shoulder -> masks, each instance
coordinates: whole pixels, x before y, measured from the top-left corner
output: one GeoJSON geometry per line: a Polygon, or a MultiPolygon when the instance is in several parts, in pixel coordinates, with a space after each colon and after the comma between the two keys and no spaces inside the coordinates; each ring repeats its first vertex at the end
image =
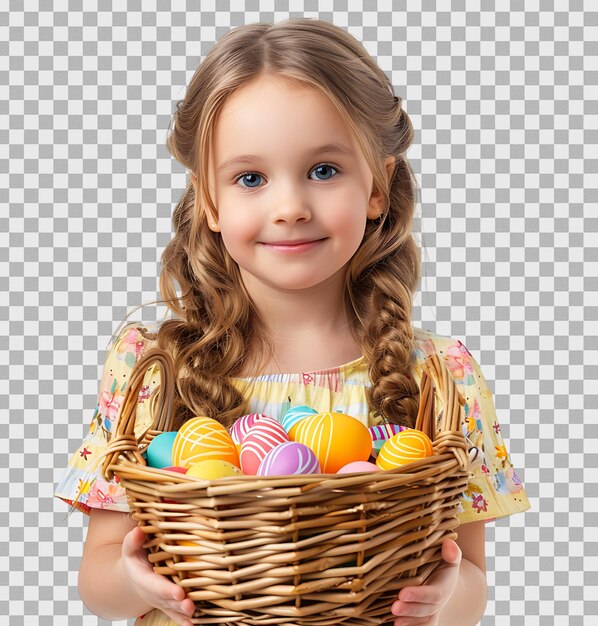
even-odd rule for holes
{"type": "Polygon", "coordinates": [[[472,385],[481,374],[480,367],[475,358],[461,340],[455,337],[438,334],[432,331],[414,326],[414,359],[416,369],[420,369],[425,359],[432,354],[437,354],[444,362],[456,383],[466,386],[472,385]]]}
{"type": "Polygon", "coordinates": [[[116,378],[122,384],[139,359],[151,348],[156,344],[156,335],[160,322],[143,323],[139,321],[130,321],[117,327],[111,337],[106,350],[104,370],[103,383],[110,383],[106,379],[112,380],[116,378]]]}
{"type": "Polygon", "coordinates": [[[120,325],[113,333],[109,342],[108,349],[110,352],[117,350],[121,352],[127,352],[134,353],[136,357],[140,356],[140,352],[144,351],[156,343],[156,334],[160,326],[160,322],[156,322],[144,323],[140,321],[130,321],[120,325]]]}
{"type": "Polygon", "coordinates": [[[427,329],[413,326],[414,336],[414,347],[417,357],[424,359],[431,354],[437,354],[441,355],[445,358],[458,358],[462,359],[473,358],[471,354],[465,345],[458,338],[439,334],[427,329]]]}

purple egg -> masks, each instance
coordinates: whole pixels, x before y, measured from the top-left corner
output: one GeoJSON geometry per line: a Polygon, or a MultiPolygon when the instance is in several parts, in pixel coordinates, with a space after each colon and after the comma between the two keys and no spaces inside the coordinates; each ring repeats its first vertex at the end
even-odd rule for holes
{"type": "Polygon", "coordinates": [[[310,474],[321,473],[320,464],[314,452],[307,446],[298,442],[288,441],[280,444],[268,452],[260,464],[257,471],[257,476],[270,476],[293,475],[310,474]]]}

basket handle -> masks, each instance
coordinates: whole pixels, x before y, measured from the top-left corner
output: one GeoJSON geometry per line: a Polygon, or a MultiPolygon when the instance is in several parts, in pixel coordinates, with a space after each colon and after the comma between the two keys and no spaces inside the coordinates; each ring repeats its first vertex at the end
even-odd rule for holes
{"type": "Polygon", "coordinates": [[[117,462],[121,454],[128,460],[145,466],[146,462],[141,455],[140,448],[149,443],[156,435],[171,430],[173,419],[173,406],[175,385],[174,364],[171,356],[166,351],[156,348],[151,348],[137,362],[131,373],[122,408],[115,431],[111,438],[107,448],[96,460],[96,464],[103,459],[102,474],[108,481],[113,478],[114,472],[108,467],[117,462]],[[135,430],[136,414],[140,392],[147,370],[156,363],[160,366],[161,380],[159,386],[150,398],[150,414],[154,416],[151,427],[142,432],[139,437],[135,437],[135,430]]]}
{"type": "Polygon", "coordinates": [[[461,427],[462,408],[465,404],[465,400],[453,380],[445,363],[437,354],[431,354],[424,360],[420,385],[420,403],[415,428],[425,433],[438,449],[452,448],[461,467],[466,468],[470,465],[467,453],[467,445],[461,427]],[[438,391],[443,407],[443,414],[438,428],[436,423],[435,412],[435,387],[438,391]]]}

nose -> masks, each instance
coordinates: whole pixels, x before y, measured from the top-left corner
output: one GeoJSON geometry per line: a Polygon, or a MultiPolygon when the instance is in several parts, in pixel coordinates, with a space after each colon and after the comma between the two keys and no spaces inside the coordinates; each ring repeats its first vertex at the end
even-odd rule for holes
{"type": "Polygon", "coordinates": [[[272,211],[272,222],[283,222],[294,223],[298,221],[309,221],[311,218],[311,209],[310,202],[307,196],[295,185],[290,184],[283,190],[281,189],[279,193],[276,193],[273,199],[274,203],[274,207],[272,211]]]}

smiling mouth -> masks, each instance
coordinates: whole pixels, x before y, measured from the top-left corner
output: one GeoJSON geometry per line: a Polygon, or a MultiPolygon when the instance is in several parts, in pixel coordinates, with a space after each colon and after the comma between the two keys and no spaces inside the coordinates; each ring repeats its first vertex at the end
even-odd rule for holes
{"type": "Polygon", "coordinates": [[[295,246],[318,242],[323,240],[325,238],[318,238],[320,239],[308,240],[298,240],[294,241],[290,240],[277,242],[263,242],[267,245],[280,246],[295,246]]]}
{"type": "Polygon", "coordinates": [[[310,250],[316,247],[328,238],[322,238],[322,239],[307,241],[300,243],[288,243],[284,244],[282,243],[264,243],[262,244],[274,250],[282,252],[300,252],[310,250]]]}

